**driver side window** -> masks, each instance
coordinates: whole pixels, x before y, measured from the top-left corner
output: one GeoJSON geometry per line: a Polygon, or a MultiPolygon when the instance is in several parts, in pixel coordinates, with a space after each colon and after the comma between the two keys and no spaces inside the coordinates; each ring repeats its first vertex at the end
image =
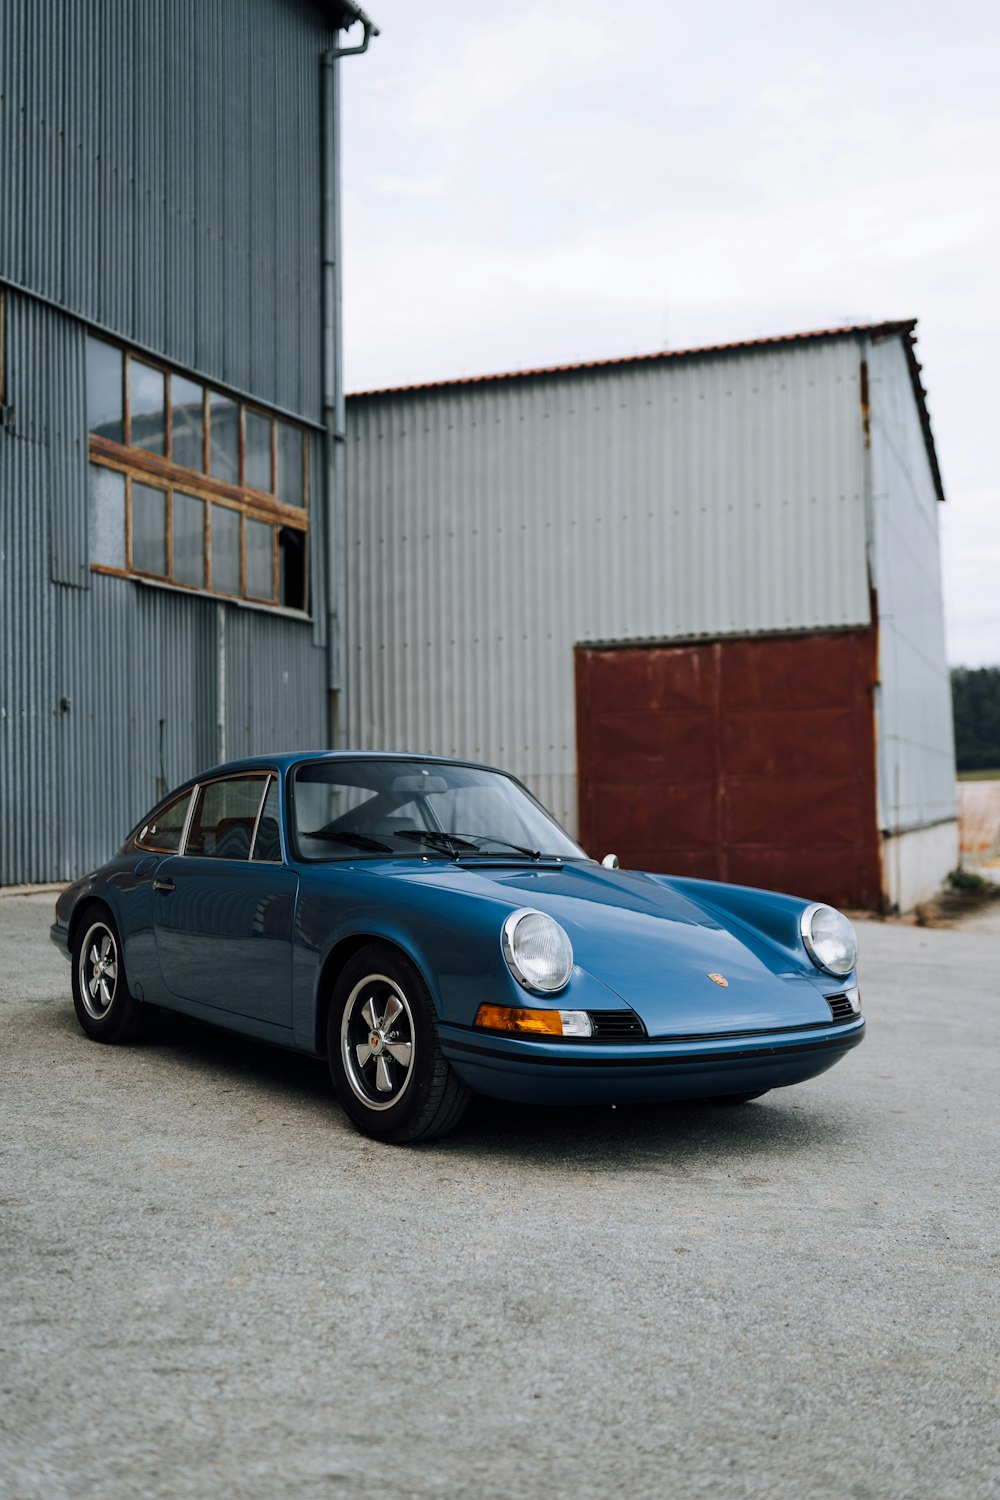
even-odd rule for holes
{"type": "Polygon", "coordinates": [[[267,784],[263,776],[229,778],[204,784],[199,789],[185,851],[186,855],[243,861],[248,861],[258,814],[267,784]]]}

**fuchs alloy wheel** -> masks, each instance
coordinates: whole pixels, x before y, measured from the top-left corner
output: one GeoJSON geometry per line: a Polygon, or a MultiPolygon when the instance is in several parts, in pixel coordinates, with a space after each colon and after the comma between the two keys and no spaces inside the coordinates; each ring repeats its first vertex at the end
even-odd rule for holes
{"type": "Polygon", "coordinates": [[[110,914],[96,907],[85,914],[74,941],[72,980],[74,1007],[82,1029],[94,1040],[112,1043],[132,1041],[146,1034],[155,1016],[155,1010],[135,1000],[129,993],[119,935],[110,914]]]}
{"type": "Polygon", "coordinates": [[[400,952],[382,944],[370,944],[356,953],[343,968],[335,985],[328,1018],[328,1056],[331,1073],[343,1110],[359,1130],[378,1139],[400,1144],[440,1136],[457,1124],[468,1104],[469,1090],[453,1072],[441,1050],[433,1004],[426,985],[417,970],[400,952]]]}

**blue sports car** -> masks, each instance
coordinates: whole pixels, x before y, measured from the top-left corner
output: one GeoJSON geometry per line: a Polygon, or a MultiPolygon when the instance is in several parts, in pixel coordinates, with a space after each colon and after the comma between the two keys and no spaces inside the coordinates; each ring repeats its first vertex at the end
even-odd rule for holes
{"type": "Polygon", "coordinates": [[[717,1098],[744,1100],[821,1074],[861,1040],[864,1030],[856,974],[857,942],[851,923],[831,907],[761,890],[622,870],[590,859],[516,779],[494,768],[452,760],[387,754],[324,753],[261,757],[222,765],[187,783],[152,808],[111,861],[63,891],[50,936],[71,961],[74,1005],[83,1030],[96,1041],[124,1042],[143,1035],[161,1007],[327,1059],[342,1106],[358,1130],[388,1142],[411,1142],[441,1135],[459,1121],[472,1091],[519,1102],[577,1104],[717,1098]]]}

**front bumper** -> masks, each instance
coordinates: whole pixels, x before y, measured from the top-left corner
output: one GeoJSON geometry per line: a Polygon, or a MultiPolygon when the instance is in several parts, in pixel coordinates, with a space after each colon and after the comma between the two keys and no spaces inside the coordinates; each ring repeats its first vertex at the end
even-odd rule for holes
{"type": "Polygon", "coordinates": [[[865,1022],[861,1017],[851,1023],[753,1034],[711,1036],[689,1041],[677,1040],[595,1044],[517,1039],[470,1028],[440,1025],[442,1049],[458,1075],[478,1093],[518,1102],[573,1105],[665,1101],[761,1092],[802,1082],[827,1070],[864,1038],[865,1022]]]}

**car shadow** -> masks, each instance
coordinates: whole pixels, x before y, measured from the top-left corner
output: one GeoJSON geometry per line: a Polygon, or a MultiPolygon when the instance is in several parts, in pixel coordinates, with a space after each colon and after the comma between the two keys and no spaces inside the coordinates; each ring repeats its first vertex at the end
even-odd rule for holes
{"type": "MultiPolygon", "coordinates": [[[[646,1171],[659,1162],[680,1173],[729,1158],[769,1157],[849,1150],[862,1140],[865,1123],[831,1106],[828,1099],[804,1086],[777,1090],[743,1104],[714,1100],[570,1107],[515,1104],[475,1095],[461,1123],[446,1137],[404,1148],[418,1154],[474,1162],[532,1162],[533,1168],[597,1172],[646,1171]]],[[[338,1108],[325,1061],[260,1042],[175,1013],[161,1012],[155,1031],[143,1041],[113,1052],[141,1054],[145,1062],[203,1076],[206,1090],[240,1092],[245,1088],[279,1107],[283,1099],[293,1100],[297,1111],[315,1112],[317,1126],[328,1140],[331,1126],[352,1136],[352,1128],[338,1108]]],[[[95,1047],[81,1034],[71,1007],[62,1005],[33,1012],[33,1025],[87,1048],[95,1047]]]]}
{"type": "Polygon", "coordinates": [[[532,1156],[536,1167],[547,1160],[556,1169],[599,1171],[645,1170],[668,1161],[673,1172],[705,1168],[710,1162],[728,1158],[770,1157],[849,1149],[863,1129],[816,1097],[790,1087],[742,1104],[715,1100],[690,1100],[655,1104],[579,1107],[551,1107],[516,1104],[476,1096],[462,1122],[444,1143],[454,1155],[468,1155],[480,1160],[532,1156]]]}

